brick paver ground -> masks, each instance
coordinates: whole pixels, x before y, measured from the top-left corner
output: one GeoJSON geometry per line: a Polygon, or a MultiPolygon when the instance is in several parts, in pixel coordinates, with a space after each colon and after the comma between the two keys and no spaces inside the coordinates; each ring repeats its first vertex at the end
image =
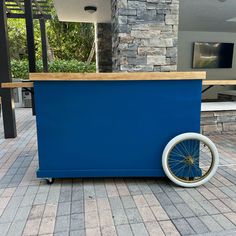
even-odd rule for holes
{"type": "Polygon", "coordinates": [[[218,135],[209,137],[217,144],[221,158],[221,165],[215,177],[204,186],[191,189],[185,189],[176,186],[166,179],[124,179],[80,179],[56,180],[53,185],[47,185],[44,180],[40,180],[35,177],[35,172],[37,168],[37,151],[35,121],[30,109],[16,109],[17,118],[18,138],[5,140],[3,136],[2,117],[0,121],[0,236],[9,235],[13,236],[22,235],[67,235],[80,236],[85,235],[92,236],[111,236],[115,235],[122,236],[136,235],[140,236],[151,235],[155,236],[168,235],[236,235],[236,134],[218,135]]]}

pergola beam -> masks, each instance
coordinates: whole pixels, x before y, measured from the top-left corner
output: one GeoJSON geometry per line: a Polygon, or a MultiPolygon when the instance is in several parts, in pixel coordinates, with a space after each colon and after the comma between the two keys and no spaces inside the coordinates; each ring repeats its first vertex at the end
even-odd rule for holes
{"type": "Polygon", "coordinates": [[[45,21],[44,19],[39,19],[40,25],[41,38],[42,50],[42,56],[43,66],[43,70],[44,72],[48,72],[48,65],[47,48],[47,35],[45,21]]]}
{"type": "MultiPolygon", "coordinates": [[[[35,0],[29,0],[26,2],[30,2],[33,14],[34,15],[42,15],[41,19],[45,17],[42,16],[47,15],[44,19],[48,18],[48,16],[50,12],[51,9],[50,6],[47,1],[35,0]]],[[[20,14],[24,14],[25,12],[25,4],[26,4],[25,0],[5,0],[5,6],[8,11],[7,12],[7,13],[20,14]]],[[[14,18],[17,18],[15,15],[14,18]]],[[[20,18],[22,18],[21,16],[20,18]]]]}
{"type": "MultiPolygon", "coordinates": [[[[24,0],[5,0],[6,3],[11,2],[9,3],[13,2],[17,2],[16,1],[20,3],[24,3],[24,0]]],[[[37,0],[39,4],[40,3],[47,4],[47,0],[43,1],[44,0],[37,0]]]]}
{"type": "Polygon", "coordinates": [[[13,4],[7,4],[7,7],[14,7],[19,6],[15,4],[17,3],[13,4]]]}
{"type": "MultiPolygon", "coordinates": [[[[29,61],[29,72],[36,72],[36,64],[35,51],[34,36],[33,19],[40,19],[40,25],[42,41],[42,46],[44,66],[44,70],[47,71],[46,37],[45,20],[47,19],[51,19],[51,15],[46,13],[50,11],[50,7],[46,1],[38,0],[33,0],[34,5],[31,0],[0,0],[0,53],[1,57],[0,64],[0,83],[12,83],[9,49],[8,39],[7,24],[7,18],[22,18],[26,20],[27,42],[28,53],[29,61]]],[[[2,102],[2,108],[3,120],[4,132],[5,138],[14,138],[17,136],[14,103],[13,93],[12,89],[4,89],[0,87],[0,94],[2,102]]],[[[34,103],[34,92],[32,87],[32,102],[33,114],[35,114],[34,103]]]]}
{"type": "MultiPolygon", "coordinates": [[[[0,46],[1,44],[0,51],[1,58],[0,63],[0,82],[12,82],[9,51],[8,37],[7,24],[7,18],[6,13],[5,0],[1,0],[0,3],[0,46]]],[[[15,114],[14,106],[13,91],[10,89],[1,89],[0,87],[0,94],[2,98],[3,121],[4,130],[4,134],[5,138],[15,138],[17,135],[16,127],[15,114]]]]}
{"type": "Polygon", "coordinates": [[[26,0],[28,1],[22,0],[5,0],[5,4],[7,16],[9,18],[26,18],[27,16],[25,13],[25,4],[31,4],[31,8],[33,16],[33,19],[51,19],[50,10],[50,6],[47,1],[37,0],[26,0]]]}
{"type": "MultiPolygon", "coordinates": [[[[29,72],[36,72],[36,58],[35,51],[34,34],[33,17],[32,6],[32,2],[28,0],[24,0],[25,13],[26,17],[26,21],[27,39],[28,57],[29,61],[29,72]]],[[[35,115],[35,110],[34,97],[34,93],[33,90],[31,94],[32,102],[32,107],[33,115],[35,115]]]]}
{"type": "Polygon", "coordinates": [[[22,5],[19,1],[20,0],[15,0],[16,3],[22,11],[25,11],[24,7],[22,5]]]}
{"type": "MultiPolygon", "coordinates": [[[[25,19],[26,17],[26,15],[25,14],[15,13],[7,13],[7,17],[10,18],[14,18],[25,19]]],[[[51,19],[51,15],[47,15],[43,14],[44,15],[38,14],[34,14],[33,17],[33,19],[43,19],[41,18],[46,19],[51,19]]]]}
{"type": "Polygon", "coordinates": [[[11,10],[11,8],[10,10],[7,6],[6,9],[6,13],[12,13],[11,10]]]}
{"type": "Polygon", "coordinates": [[[33,0],[34,3],[41,14],[44,14],[42,9],[38,3],[37,0],[33,0]]]}

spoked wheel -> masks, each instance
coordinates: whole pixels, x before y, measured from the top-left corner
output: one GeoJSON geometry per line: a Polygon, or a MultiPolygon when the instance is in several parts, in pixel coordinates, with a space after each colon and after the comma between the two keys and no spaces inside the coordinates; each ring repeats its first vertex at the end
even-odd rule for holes
{"type": "Polygon", "coordinates": [[[162,163],[164,171],[168,178],[172,181],[178,185],[185,187],[195,187],[203,184],[210,180],[214,175],[218,167],[219,163],[219,155],[216,147],[212,141],[208,138],[200,134],[196,133],[184,133],[173,138],[167,145],[164,150],[162,157],[162,163]]]}

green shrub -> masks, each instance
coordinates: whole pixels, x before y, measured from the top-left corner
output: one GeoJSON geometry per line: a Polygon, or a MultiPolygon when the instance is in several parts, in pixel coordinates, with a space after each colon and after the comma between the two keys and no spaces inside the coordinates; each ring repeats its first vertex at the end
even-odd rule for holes
{"type": "Polygon", "coordinates": [[[24,79],[28,78],[28,62],[25,60],[12,60],[11,63],[11,67],[12,77],[15,78],[19,78],[24,79]]]}
{"type": "MultiPolygon", "coordinates": [[[[92,63],[88,65],[84,62],[82,62],[75,60],[65,61],[67,60],[54,60],[54,61],[48,63],[49,72],[55,72],[53,73],[60,72],[73,72],[75,73],[94,72],[96,71],[96,67],[95,63],[92,63]]],[[[12,60],[11,63],[12,78],[28,79],[28,61],[26,60],[12,60]]],[[[37,72],[43,72],[43,64],[41,60],[38,60],[36,64],[36,68],[37,72]]]]}

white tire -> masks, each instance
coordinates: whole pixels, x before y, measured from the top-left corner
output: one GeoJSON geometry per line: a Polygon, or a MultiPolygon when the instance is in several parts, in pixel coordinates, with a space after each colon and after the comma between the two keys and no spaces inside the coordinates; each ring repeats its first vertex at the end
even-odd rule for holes
{"type": "MultiPolygon", "coordinates": [[[[197,133],[185,133],[180,135],[179,135],[172,139],[166,146],[163,152],[162,159],[162,163],[163,169],[168,178],[176,184],[183,187],[196,187],[206,183],[207,182],[213,177],[217,170],[219,163],[219,155],[216,147],[212,141],[208,138],[207,137],[197,133]],[[190,147],[192,141],[198,141],[204,144],[203,147],[207,147],[210,151],[209,152],[211,155],[212,161],[208,170],[205,175],[198,178],[191,180],[193,179],[184,180],[187,178],[176,176],[175,173],[170,169],[172,168],[170,163],[174,162],[172,157],[171,159],[170,157],[172,154],[172,156],[176,155],[181,156],[181,161],[179,160],[176,161],[175,165],[183,165],[183,163],[179,164],[184,161],[184,166],[185,164],[186,166],[186,157],[188,160],[188,166],[194,166],[193,162],[197,162],[193,155],[193,159],[191,163],[189,162],[189,158],[188,158],[182,154],[181,155],[177,154],[175,154],[176,152],[174,148],[177,148],[177,145],[180,145],[181,142],[190,142],[190,147]],[[172,150],[173,152],[171,155],[172,150]]],[[[197,153],[200,156],[198,145],[197,147],[197,153]]],[[[196,147],[193,148],[195,148],[194,153],[196,152],[196,147]]],[[[200,166],[199,162],[198,160],[198,166],[200,166]]],[[[200,167],[197,168],[200,169],[200,167]]],[[[184,146],[186,145],[181,145],[184,146]]]]}

